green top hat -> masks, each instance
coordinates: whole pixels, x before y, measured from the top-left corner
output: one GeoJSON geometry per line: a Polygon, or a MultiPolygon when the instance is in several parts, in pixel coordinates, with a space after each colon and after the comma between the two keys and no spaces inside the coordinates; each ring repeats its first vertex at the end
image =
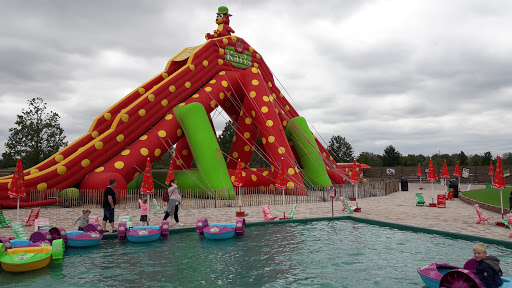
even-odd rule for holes
{"type": "Polygon", "coordinates": [[[218,10],[217,15],[222,14],[228,14],[229,16],[233,16],[230,14],[229,15],[229,11],[228,8],[225,6],[221,6],[217,8],[219,9],[218,10]]]}

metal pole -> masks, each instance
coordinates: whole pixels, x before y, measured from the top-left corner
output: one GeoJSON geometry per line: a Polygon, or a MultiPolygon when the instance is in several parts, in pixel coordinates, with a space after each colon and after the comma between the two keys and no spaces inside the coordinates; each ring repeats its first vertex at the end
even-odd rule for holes
{"type": "Polygon", "coordinates": [[[18,197],[17,206],[17,222],[19,222],[19,207],[20,197],[18,197]]]}
{"type": "Polygon", "coordinates": [[[503,189],[500,189],[500,193],[501,209],[502,219],[504,219],[503,205],[502,190],[503,189]]]}

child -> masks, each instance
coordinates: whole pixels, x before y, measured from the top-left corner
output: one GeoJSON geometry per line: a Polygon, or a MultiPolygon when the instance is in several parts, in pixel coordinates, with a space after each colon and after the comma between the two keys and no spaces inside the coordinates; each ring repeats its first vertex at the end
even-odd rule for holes
{"type": "Polygon", "coordinates": [[[149,226],[149,221],[148,212],[149,208],[147,202],[147,198],[145,198],[142,200],[139,199],[139,201],[141,208],[141,212],[140,221],[143,226],[149,226]]]}
{"type": "Polygon", "coordinates": [[[486,248],[485,244],[481,243],[476,243],[473,248],[474,256],[475,260],[478,262],[478,266],[476,268],[476,274],[482,283],[484,288],[496,288],[504,284],[501,278],[502,272],[499,265],[500,261],[497,257],[493,256],[487,256],[486,248]]]}
{"type": "Polygon", "coordinates": [[[82,215],[78,217],[75,221],[73,225],[75,225],[78,221],[78,229],[79,231],[83,231],[85,226],[88,224],[89,224],[89,216],[91,213],[91,211],[87,209],[86,209],[82,211],[82,215]]]}

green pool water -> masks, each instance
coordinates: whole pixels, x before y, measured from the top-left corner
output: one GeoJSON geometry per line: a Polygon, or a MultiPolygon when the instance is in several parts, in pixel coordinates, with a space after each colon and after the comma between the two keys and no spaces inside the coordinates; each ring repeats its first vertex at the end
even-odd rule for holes
{"type": "MultiPolygon", "coordinates": [[[[0,286],[9,287],[177,287],[216,287],[220,286],[239,287],[426,287],[416,272],[417,268],[433,262],[442,262],[462,266],[472,255],[473,242],[424,233],[417,233],[361,223],[349,220],[336,220],[276,225],[269,225],[248,227],[244,237],[216,241],[201,238],[195,233],[172,234],[168,240],[145,243],[126,243],[115,240],[105,240],[97,247],[84,249],[66,248],[63,264],[52,264],[40,270],[19,274],[0,271],[0,286]]],[[[488,253],[499,257],[505,276],[511,276],[512,250],[495,245],[487,245],[488,253]]]]}

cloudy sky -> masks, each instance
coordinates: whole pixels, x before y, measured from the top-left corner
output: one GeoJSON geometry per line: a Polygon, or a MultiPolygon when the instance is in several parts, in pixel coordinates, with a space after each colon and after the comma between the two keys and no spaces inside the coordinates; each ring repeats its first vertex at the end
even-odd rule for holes
{"type": "MultiPolygon", "coordinates": [[[[15,118],[33,97],[42,97],[48,104],[48,108],[59,113],[67,139],[71,143],[85,133],[96,117],[127,94],[163,70],[167,62],[184,48],[204,43],[204,34],[215,29],[215,14],[219,5],[227,5],[232,15],[231,27],[262,55],[268,65],[289,94],[290,102],[326,142],[334,135],[342,135],[353,145],[356,155],[364,151],[382,154],[386,146],[392,144],[403,154],[459,153],[478,154],[489,151],[496,155],[512,151],[512,41],[509,31],[512,26],[512,1],[452,1],[395,1],[203,1],[16,1],[0,0],[3,13],[0,22],[0,153],[4,151],[9,128],[14,126],[15,118]]],[[[225,120],[221,115],[215,122],[217,130],[222,130],[225,120]]]]}

